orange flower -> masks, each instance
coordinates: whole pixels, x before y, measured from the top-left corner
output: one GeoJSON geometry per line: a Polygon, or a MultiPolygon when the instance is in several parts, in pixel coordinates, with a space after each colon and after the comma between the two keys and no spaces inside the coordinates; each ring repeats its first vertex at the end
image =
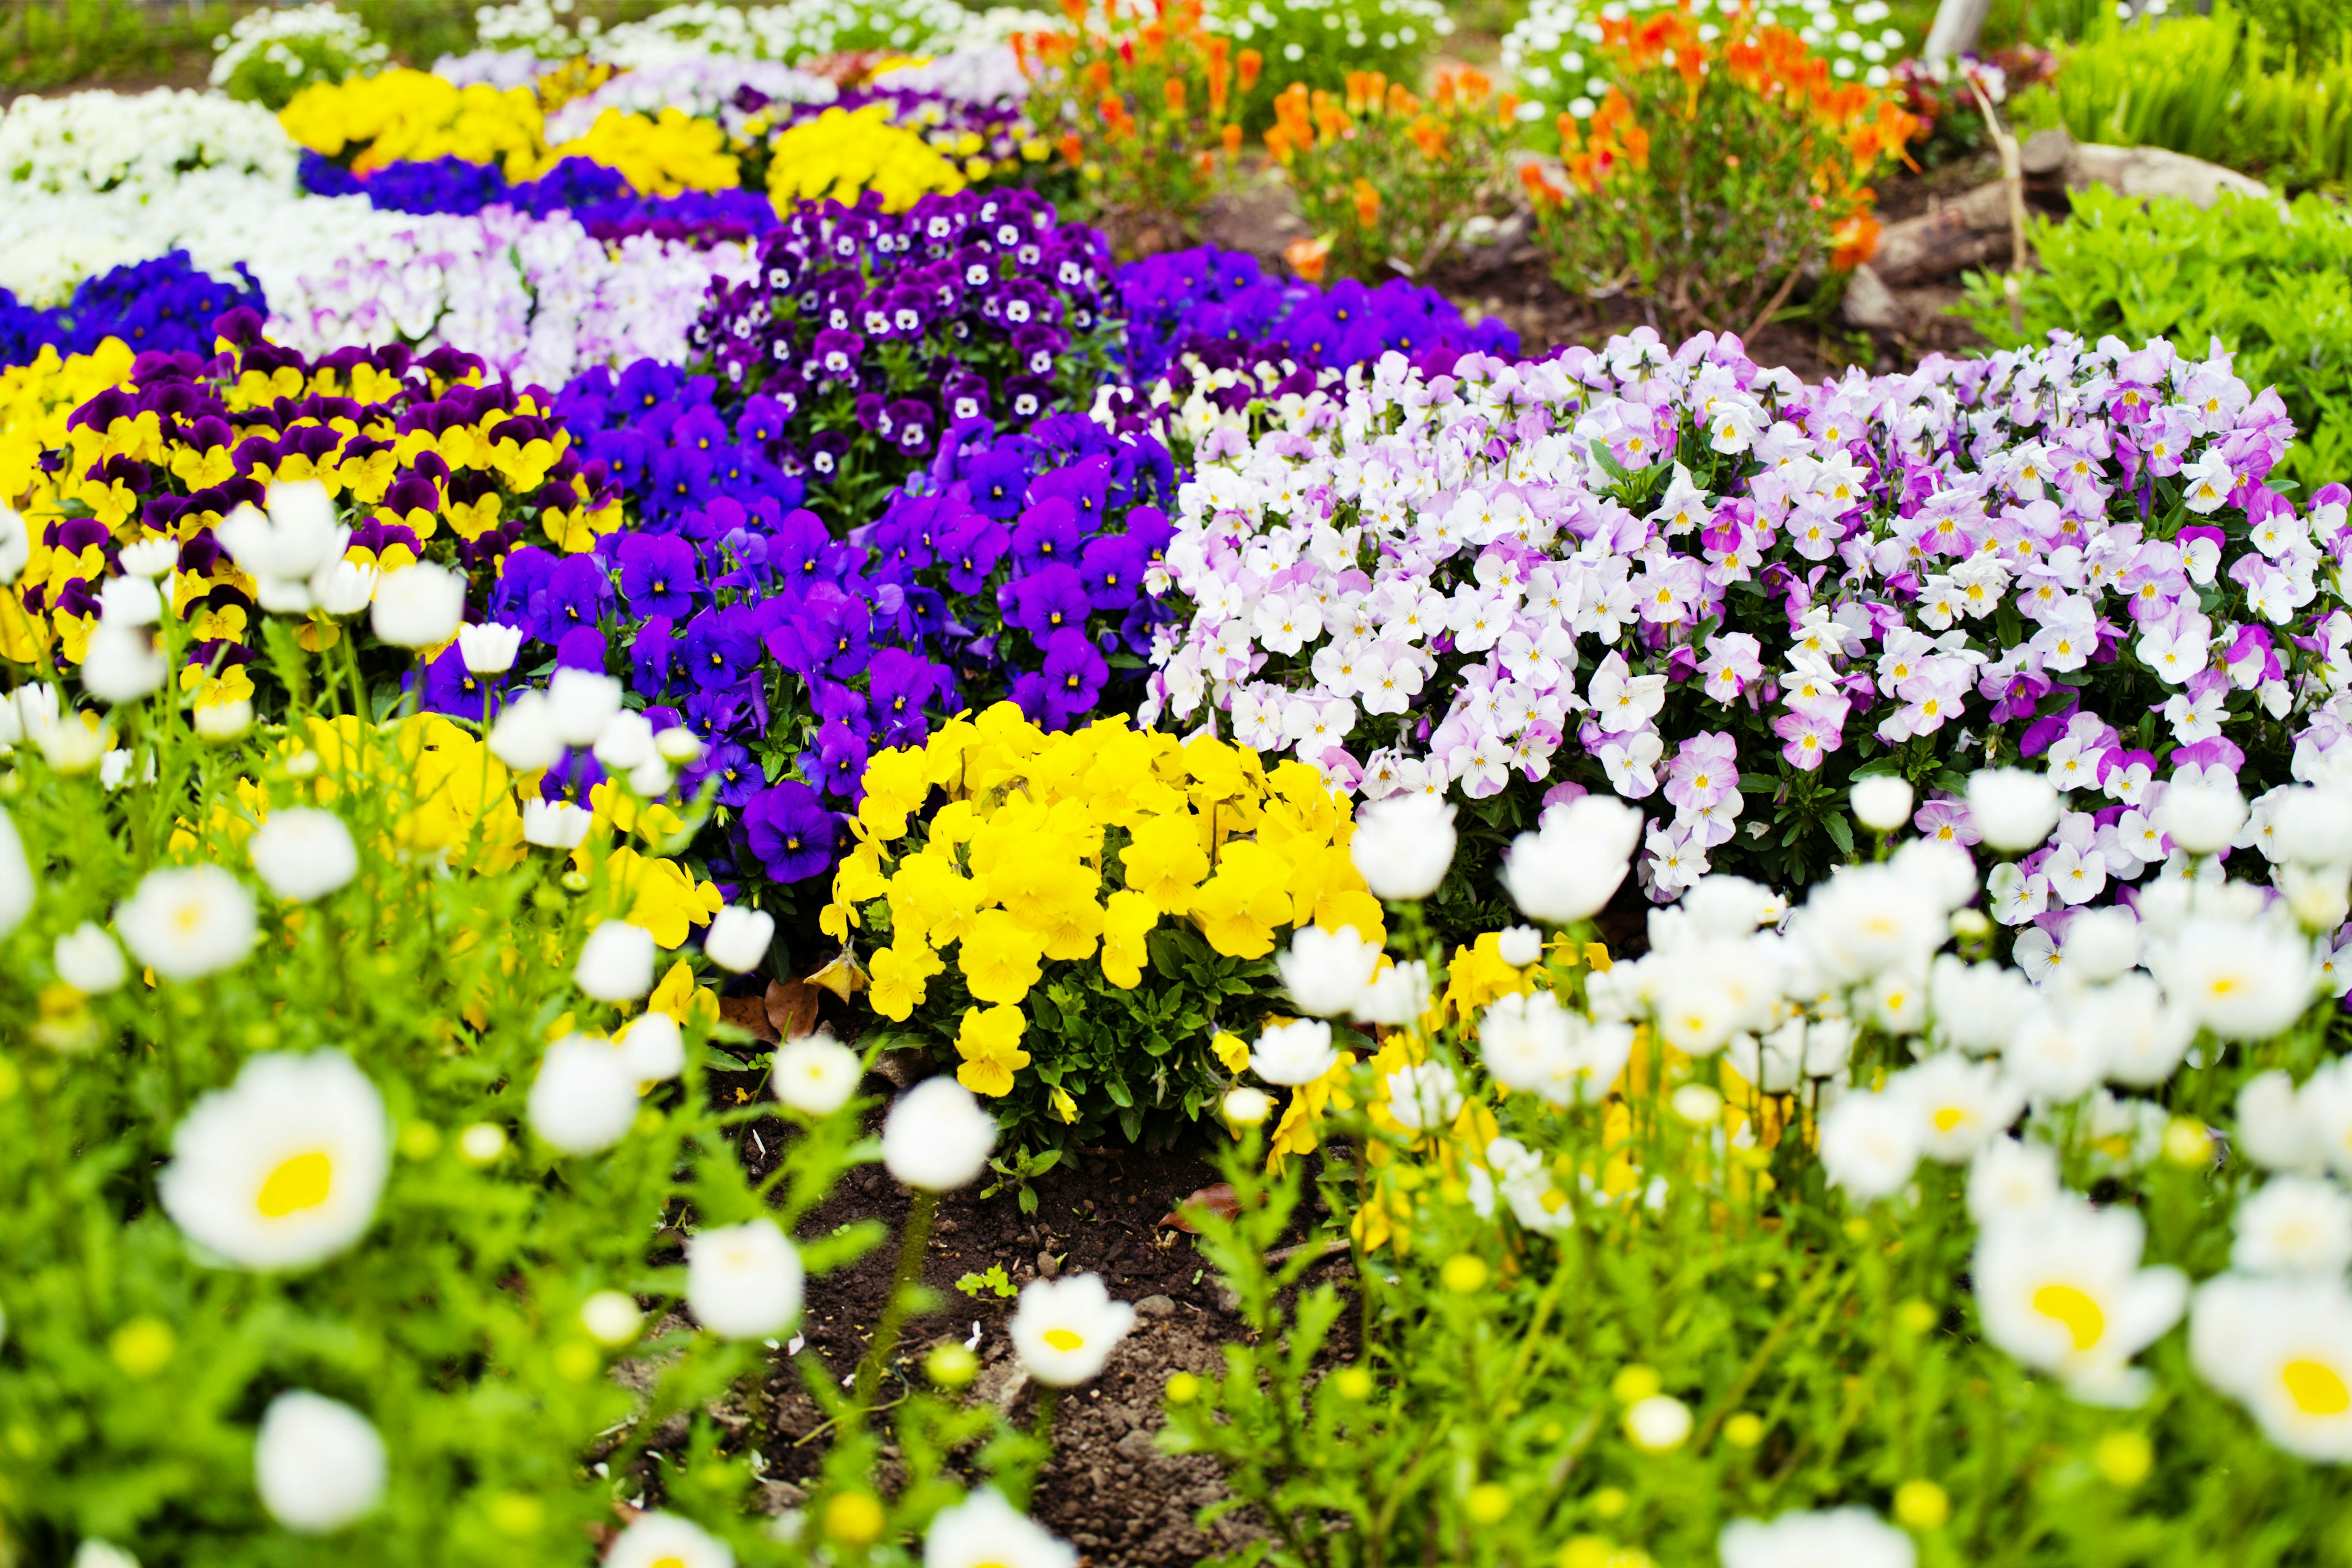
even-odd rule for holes
{"type": "Polygon", "coordinates": [[[1408,129],[1408,135],[1425,157],[1434,161],[1444,155],[1446,137],[1444,127],[1433,117],[1425,113],[1413,120],[1408,129]]]}
{"type": "Polygon", "coordinates": [[[1558,204],[1565,200],[1568,191],[1551,180],[1539,163],[1530,160],[1520,166],[1519,178],[1531,202],[1539,207],[1558,204]]]}
{"type": "Polygon", "coordinates": [[[1831,265],[1838,270],[1848,270],[1869,260],[1874,253],[1881,226],[1873,214],[1865,210],[1848,218],[1833,230],[1831,265]]]}
{"type": "Polygon", "coordinates": [[[1059,140],[1058,148],[1066,161],[1073,166],[1080,164],[1083,160],[1083,142],[1076,132],[1065,132],[1059,140]]]}
{"type": "Polygon", "coordinates": [[[1186,105],[1186,84],[1182,78],[1171,77],[1163,83],[1163,93],[1168,109],[1173,114],[1183,115],[1186,105]]]}
{"type": "Polygon", "coordinates": [[[1243,142],[1243,129],[1239,122],[1229,122],[1221,129],[1221,139],[1224,151],[1229,160],[1237,157],[1243,142]]]}
{"type": "Polygon", "coordinates": [[[1236,58],[1238,85],[1244,95],[1252,89],[1259,79],[1263,67],[1263,55],[1254,48],[1244,48],[1236,58]]]}
{"type": "Polygon", "coordinates": [[[1368,230],[1376,227],[1381,208],[1380,192],[1366,179],[1360,177],[1353,181],[1350,192],[1359,226],[1368,230]]]}
{"type": "Polygon", "coordinates": [[[1330,238],[1297,238],[1286,246],[1284,253],[1286,261],[1301,279],[1309,283],[1319,283],[1322,279],[1331,247],[1330,238]]]}

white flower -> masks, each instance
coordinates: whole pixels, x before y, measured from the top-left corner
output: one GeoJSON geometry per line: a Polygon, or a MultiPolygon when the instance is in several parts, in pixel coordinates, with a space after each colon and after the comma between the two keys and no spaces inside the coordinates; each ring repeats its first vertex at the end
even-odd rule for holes
{"type": "Polygon", "coordinates": [[[1454,807],[1436,795],[1412,793],[1365,803],[1358,811],[1350,848],[1351,860],[1375,898],[1405,900],[1425,898],[1436,889],[1451,865],[1455,846],[1454,807]]]}
{"type": "Polygon", "coordinates": [[[517,773],[530,773],[548,768],[562,756],[565,743],[557,730],[554,710],[548,698],[536,691],[525,691],[505,703],[490,729],[487,743],[499,761],[517,773]]]}
{"type": "Polygon", "coordinates": [[[382,1438],[365,1416],[348,1405],[298,1388],[279,1394],[265,1411],[257,1440],[255,1458],[257,1485],[264,1507],[279,1524],[302,1534],[329,1534],[369,1514],[381,1500],[386,1479],[387,1458],[382,1438]]]}
{"type": "Polygon", "coordinates": [[[2168,995],[2197,1022],[2225,1040],[2260,1040],[2280,1033],[2302,1015],[2315,994],[2317,975],[2306,941],[2294,930],[2214,918],[2192,917],[2159,953],[2151,953],[2150,965],[2168,995]]]}
{"type": "Polygon", "coordinates": [[[1274,1104],[1272,1097],[1262,1090],[1244,1086],[1230,1089],[1223,1099],[1221,1108],[1224,1119],[1234,1127],[1261,1125],[1271,1113],[1274,1104]]]}
{"type": "Polygon", "coordinates": [[[735,1559],[730,1547],[682,1516],[658,1511],[642,1513],[615,1540],[602,1560],[603,1568],[732,1568],[735,1559]]]}
{"type": "Polygon", "coordinates": [[[238,698],[198,707],[194,710],[193,722],[199,738],[216,742],[237,739],[250,729],[254,717],[253,706],[249,699],[238,698]]]}
{"type": "Polygon", "coordinates": [[[1831,1184],[1841,1186],[1860,1202],[1874,1202],[1899,1191],[1911,1178],[1924,1147],[1922,1119],[1911,1100],[1897,1092],[1847,1094],[1820,1117],[1819,1154],[1831,1184]]]}
{"type": "Polygon", "coordinates": [[[626,1024],[614,1037],[626,1070],[640,1087],[677,1078],[685,1067],[683,1032],[677,1021],[666,1012],[649,1011],[626,1024]]]}
{"type": "Polygon", "coordinates": [[[1854,816],[1865,826],[1881,833],[1894,832],[1909,822],[1915,794],[1910,784],[1897,775],[1877,774],[1856,779],[1851,788],[1850,798],[1854,816]]]}
{"type": "Polygon", "coordinates": [[[1525,968],[1537,963],[1543,954],[1543,934],[1533,926],[1515,925],[1497,932],[1497,952],[1505,963],[1518,968],[1525,968]]]}
{"type": "Polygon", "coordinates": [[[1923,1153],[1945,1163],[1966,1163],[1992,1139],[2000,1135],[2024,1108],[2025,1092],[2006,1080],[1996,1063],[1975,1061],[1958,1052],[1944,1052],[1895,1075],[1887,1087],[1910,1100],[1919,1119],[1923,1153]]]}
{"type": "Polygon", "coordinates": [[[468,672],[478,676],[505,673],[512,668],[520,647],[522,632],[519,627],[496,622],[462,626],[457,635],[463,661],[468,672]]]}
{"type": "Polygon", "coordinates": [[[527,1099],[526,1112],[533,1131],[545,1142],[565,1154],[596,1153],[617,1143],[633,1126],[638,1108],[638,1079],[614,1042],[600,1037],[572,1033],[549,1046],[527,1099]]]}
{"type": "Polygon", "coordinates": [[[69,1568],[141,1568],[138,1559],[131,1552],[104,1540],[95,1537],[83,1539],[77,1548],[69,1568]]]}
{"type": "Polygon", "coordinates": [[[1278,1025],[1269,1025],[1262,1030],[1250,1059],[1251,1068],[1268,1083],[1293,1087],[1313,1082],[1330,1071],[1337,1063],[1338,1054],[1333,1047],[1330,1025],[1321,1019],[1303,1019],[1278,1025]]]}
{"type": "Polygon", "coordinates": [[[1524,915],[1556,925],[1588,918],[1604,907],[1622,883],[1641,835],[1643,819],[1638,811],[1612,797],[1589,795],[1545,812],[1537,833],[1517,835],[1500,876],[1506,890],[1524,915]]]}
{"type": "Polygon", "coordinates": [[[624,709],[613,716],[601,730],[591,749],[597,763],[609,773],[626,773],[656,757],[651,724],[642,712],[624,709]]]}
{"type": "Polygon", "coordinates": [[[1039,1384],[1052,1387],[1073,1387],[1098,1375],[1110,1353],[1131,1329],[1136,1316],[1131,1306],[1111,1300],[1101,1278],[1087,1272],[1060,1279],[1035,1279],[1024,1286],[1008,1331],[1024,1369],[1039,1384]]]}
{"type": "Polygon", "coordinates": [[[146,628],[104,620],[91,633],[79,674],[84,689],[100,701],[116,705],[140,700],[160,689],[167,674],[166,664],[146,628]]]}
{"type": "Polygon", "coordinates": [[[860,1058],[826,1030],[821,1029],[782,1045],[774,1054],[771,1084],[779,1102],[811,1117],[833,1115],[854,1094],[864,1074],[860,1058]]]}
{"type": "Polygon", "coordinates": [[[523,837],[528,844],[542,847],[571,849],[582,843],[593,821],[593,813],[569,801],[549,801],[542,798],[526,798],[521,805],[523,837]]]}
{"type": "Polygon", "coordinates": [[[1688,1437],[1693,1426],[1693,1413],[1685,1403],[1670,1394],[1659,1394],[1645,1397],[1630,1405],[1623,1415],[1625,1431],[1635,1446],[1649,1453],[1664,1453],[1680,1447],[1688,1437]]]}
{"type": "Polygon", "coordinates": [[[2259,1166],[2274,1171],[2315,1171],[2329,1158],[2331,1141],[2322,1124],[2322,1103],[2331,1098],[2326,1088],[2340,1076],[2323,1067],[2299,1094],[2291,1078],[2284,1070],[2273,1069],[2257,1075],[2241,1089],[2235,1110],[2239,1139],[2249,1157],[2259,1166]]]}
{"type": "Polygon", "coordinates": [[[377,637],[390,645],[412,648],[425,648],[445,644],[457,635],[463,618],[466,578],[434,562],[418,562],[385,573],[375,585],[371,623],[377,637]]]}
{"type": "Polygon", "coordinates": [[[2352,1262],[2352,1196],[2326,1180],[2294,1174],[2277,1175],[2240,1204],[2233,1221],[2235,1237],[2231,1256],[2231,1268],[2246,1273],[2340,1276],[2352,1262]]]}
{"type": "Polygon", "coordinates": [[[1523,1092],[1547,1093],[1570,1070],[1573,1022],[1552,992],[1538,992],[1528,994],[1506,994],[1488,1006],[1481,1017],[1476,1037],[1488,1075],[1504,1088],[1523,1092]]]}
{"type": "Polygon", "coordinates": [[[2042,775],[2013,768],[1981,770],[1970,775],[1966,791],[1970,817],[1988,846],[1999,851],[2020,853],[2039,847],[2057,823],[2060,807],[2058,794],[2042,775]]]}
{"type": "Polygon", "coordinates": [[[2061,1191],[2059,1169],[2055,1153],[2048,1145],[2005,1137],[1995,1137],[1980,1150],[1971,1163],[1966,1197],[1969,1213],[1979,1226],[1988,1227],[2025,1215],[2057,1199],[2061,1191]]]}
{"type": "Polygon", "coordinates": [[[165,979],[190,981],[232,967],[245,957],[258,939],[253,896],[235,878],[215,865],[152,870],[142,880],[131,898],[117,908],[113,924],[138,961],[165,979]]]}
{"type": "Polygon", "coordinates": [[[1452,1068],[1437,1061],[1408,1066],[1388,1075],[1384,1082],[1391,1113],[1400,1124],[1412,1131],[1434,1131],[1442,1129],[1458,1114],[1465,1100],[1457,1079],[1452,1068]]]}
{"type": "Polygon", "coordinates": [[[2087,910],[2074,917],[2066,928],[2063,949],[2065,972],[2075,981],[2095,983],[2112,980],[2131,969],[2138,962],[2140,944],[2138,922],[2129,910],[2112,906],[2087,910]]]}
{"type": "Polygon", "coordinates": [[[1288,948],[1277,955],[1276,963],[1286,991],[1302,1012],[1318,1016],[1352,1016],[1381,956],[1381,945],[1362,939],[1352,925],[1331,931],[1310,925],[1295,930],[1288,948]]]}
{"type": "Polygon", "coordinates": [[[389,1169],[387,1111],[373,1082],[341,1053],[326,1051],[304,1057],[268,1053],[247,1060],[232,1087],[201,1096],[173,1132],[172,1162],[159,1179],[160,1198],[173,1222],[198,1246],[247,1269],[275,1269],[304,1267],[351,1247],[371,1225],[389,1169]]]}
{"type": "Polygon", "coordinates": [[[343,887],[358,873],[357,847],[346,826],[334,812],[314,807],[292,807],[274,812],[253,835],[247,847],[256,869],[266,885],[280,899],[307,903],[343,887]]]}
{"type": "Polygon", "coordinates": [[[127,966],[120,947],[103,928],[86,921],[71,931],[57,939],[53,952],[53,963],[61,981],[88,995],[106,994],[121,987],[127,978],[127,966]]]}
{"type": "Polygon", "coordinates": [[[1402,964],[1392,963],[1376,973],[1358,1003],[1358,1016],[1360,1022],[1393,1026],[1408,1025],[1426,1013],[1431,998],[1426,963],[1417,960],[1402,964]]]}
{"type": "Polygon", "coordinates": [[[1909,1536],[1863,1508],[1850,1507],[1827,1511],[1783,1513],[1769,1522],[1747,1519],[1735,1520],[1723,1530],[1718,1545],[1723,1568],[1914,1568],[1917,1551],[1909,1536]]]}
{"type": "Polygon", "coordinates": [[[2097,1086],[2106,1071],[2106,1038],[2094,1027],[2095,1017],[2077,1008],[2043,1006],[2032,1009],[2021,1021],[2002,1058],[2010,1073],[2025,1090],[2051,1101],[2075,1100],[2097,1086]]]}
{"type": "MultiPolygon", "coordinates": [[[[20,924],[34,900],[36,888],[31,868],[11,816],[0,806],[0,938],[5,938],[20,924]]],[[[6,706],[5,700],[0,700],[0,709],[6,706]]]]}
{"type": "Polygon", "coordinates": [[[771,946],[775,924],[772,915],[740,905],[726,905],[712,920],[703,937],[703,952],[715,964],[734,973],[749,973],[765,958],[771,946]]]}
{"type": "Polygon", "coordinates": [[[126,567],[125,574],[106,580],[100,593],[101,623],[133,629],[153,626],[162,619],[163,603],[160,592],[149,576],[130,573],[126,567]]]}
{"type": "Polygon", "coordinates": [[[762,1216],[740,1224],[701,1231],[688,1241],[687,1303],[702,1327],[725,1339],[752,1340],[774,1337],[789,1327],[801,1312],[805,1272],[796,1247],[770,1217],[762,1216]]]}
{"type": "Polygon", "coordinates": [[[2210,1384],[2245,1403],[2273,1444],[2307,1459],[2334,1463],[2352,1462],[2352,1296],[2340,1278],[2260,1280],[2229,1273],[2199,1289],[2190,1327],[2190,1358],[2197,1370],[2210,1384]]]}
{"type": "Polygon", "coordinates": [[[940,1194],[964,1186],[980,1174],[995,1142],[996,1125],[971,1093],[949,1077],[933,1077],[916,1085],[898,1097],[887,1115],[883,1133],[884,1163],[893,1176],[911,1187],[940,1194]]]}
{"type": "Polygon", "coordinates": [[[4,503],[0,503],[0,586],[14,585],[29,562],[31,541],[28,530],[22,515],[4,503]]]}
{"type": "Polygon", "coordinates": [[[381,574],[378,568],[344,559],[322,568],[310,582],[316,609],[332,617],[350,616],[367,607],[373,598],[381,574]]]}
{"type": "Polygon", "coordinates": [[[1998,1050],[2007,1044],[2027,1014],[2037,1005],[2031,983],[2019,971],[1990,963],[1968,963],[1952,953],[1941,953],[1935,960],[1929,973],[1929,995],[1936,1033],[1945,1043],[1976,1054],[1998,1050]]]}
{"type": "MultiPolygon", "coordinates": [[[[2152,1088],[2168,1080],[2179,1064],[2196,1033],[2196,1022],[2182,1009],[2168,1002],[2154,981],[2144,973],[2134,972],[2122,974],[2112,984],[2085,990],[2074,1001],[2073,1009],[2082,1029],[2103,1045],[2105,1076],[2121,1083],[2152,1088]]],[[[2068,951],[2074,951],[2074,933],[2069,931],[2068,951]]]]}
{"type": "Polygon", "coordinates": [[[2028,1366],[2062,1376],[2078,1398],[2099,1404],[2133,1403],[2145,1386],[2145,1376],[2127,1365],[2131,1358],[2171,1327],[2187,1303],[2188,1281],[2177,1268],[2139,1267],[2145,1231],[2137,1212],[2125,1208],[2098,1209],[2068,1195],[1985,1228],[1979,1237],[1971,1269],[1978,1309],[1986,1335],[1993,1343],[2028,1366]]]}
{"type": "Polygon", "coordinates": [[[319,481],[272,482],[266,494],[267,514],[247,503],[240,503],[215,528],[215,537],[238,566],[257,579],[257,597],[262,609],[276,614],[305,614],[313,607],[312,580],[341,562],[350,531],[336,524],[332,500],[319,481]]]}
{"type": "Polygon", "coordinates": [[[593,929],[584,942],[573,973],[574,982],[583,992],[596,1000],[610,1002],[630,1001],[644,996],[652,989],[656,946],[652,933],[641,926],[613,920],[593,929]]]}
{"type": "Polygon", "coordinates": [[[548,713],[556,739],[565,746],[583,747],[592,746],[614,716],[622,710],[623,688],[618,679],[592,671],[566,666],[555,671],[547,690],[548,713]]]}
{"type": "Polygon", "coordinates": [[[923,1568],[1076,1568],[1077,1553],[1015,1510],[992,1489],[972,1493],[961,1503],[940,1511],[933,1520],[924,1538],[923,1568]]]}
{"type": "Polygon", "coordinates": [[[2178,778],[2168,786],[2157,806],[2155,823],[2179,847],[2193,855],[2211,854],[2230,847],[2247,819],[2247,804],[2238,790],[2229,782],[2202,782],[2178,778]]]}

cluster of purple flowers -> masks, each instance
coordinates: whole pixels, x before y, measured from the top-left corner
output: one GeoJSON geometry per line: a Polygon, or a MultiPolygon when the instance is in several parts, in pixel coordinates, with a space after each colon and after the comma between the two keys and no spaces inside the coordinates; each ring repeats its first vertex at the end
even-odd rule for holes
{"type": "Polygon", "coordinates": [[[538,218],[569,215],[596,238],[611,242],[640,234],[699,245],[755,240],[779,226],[773,205],[766,196],[751,191],[685,192],[670,196],[641,195],[618,171],[586,158],[567,156],[537,180],[511,184],[497,165],[452,158],[395,163],[362,177],[317,153],[305,151],[299,166],[303,186],[313,195],[364,196],[379,209],[417,214],[470,216],[499,205],[538,218]]]}
{"type": "Polygon", "coordinates": [[[800,205],[761,247],[760,276],[742,285],[718,284],[694,334],[695,347],[729,397],[763,395],[782,412],[790,437],[779,458],[786,472],[805,472],[828,489],[824,510],[850,521],[873,515],[887,490],[928,462],[944,437],[957,447],[992,433],[999,419],[1019,424],[1083,403],[1109,369],[1113,324],[1105,314],[1111,256],[1099,231],[1057,221],[1052,205],[1028,191],[926,195],[902,215],[887,213],[873,192],[853,207],[830,201],[800,205]]]}
{"type": "Polygon", "coordinates": [[[215,318],[242,305],[266,314],[260,286],[240,267],[241,284],[221,280],[197,269],[185,250],[174,250],[154,259],[119,267],[81,281],[67,304],[47,310],[22,305],[11,292],[0,289],[0,366],[29,363],[47,344],[68,355],[90,352],[108,337],[119,338],[135,351],[209,353],[213,345],[212,324],[215,318]]]}
{"type": "Polygon", "coordinates": [[[1497,320],[1466,322],[1454,304],[1433,290],[1394,279],[1373,289],[1349,279],[1327,289],[1269,278],[1255,256],[1200,247],[1129,263],[1120,270],[1118,306],[1126,323],[1125,369],[1135,384],[1149,384],[1192,353],[1214,368],[1242,368],[1288,359],[1311,377],[1298,391],[1311,390],[1313,370],[1367,363],[1391,349],[1413,357],[1437,351],[1512,356],[1517,353],[1517,335],[1497,320]]]}
{"type": "Polygon", "coordinates": [[[554,398],[553,415],[581,446],[589,463],[602,465],[599,478],[625,499],[639,531],[664,534],[683,531],[708,516],[708,502],[727,498],[747,506],[763,499],[782,512],[801,505],[804,481],[781,465],[792,456],[784,439],[787,413],[774,399],[756,395],[721,408],[715,380],[649,359],[635,361],[617,375],[599,365],[576,377],[554,398]]]}

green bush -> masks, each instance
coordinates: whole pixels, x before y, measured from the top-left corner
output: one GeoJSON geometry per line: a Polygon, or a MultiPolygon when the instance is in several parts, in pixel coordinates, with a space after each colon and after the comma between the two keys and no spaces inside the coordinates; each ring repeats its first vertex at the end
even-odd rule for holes
{"type": "Polygon", "coordinates": [[[2127,26],[2104,16],[2066,55],[2054,83],[2019,97],[2012,114],[2028,130],[2061,124],[2079,141],[2168,148],[2235,168],[2252,170],[2291,188],[2342,185],[2352,174],[2352,34],[2340,35],[2326,54],[2307,58],[2221,3],[2210,15],[2127,26]]]}
{"type": "Polygon", "coordinates": [[[2215,338],[2236,352],[2236,372],[2249,385],[2275,387],[2300,433],[2279,470],[2303,483],[2305,495],[2322,484],[2352,477],[2352,216],[2325,198],[2308,195],[2290,205],[2228,198],[2210,211],[2176,199],[2139,204],[2097,188],[2076,197],[2071,221],[2036,223],[2031,244],[2041,268],[2024,279],[2024,331],[2012,331],[2002,277],[1972,274],[1964,313],[1986,338],[2006,348],[2042,342],[2050,331],[2063,329],[2092,342],[2111,332],[2136,345],[2155,336],[2191,348],[2215,338]]]}

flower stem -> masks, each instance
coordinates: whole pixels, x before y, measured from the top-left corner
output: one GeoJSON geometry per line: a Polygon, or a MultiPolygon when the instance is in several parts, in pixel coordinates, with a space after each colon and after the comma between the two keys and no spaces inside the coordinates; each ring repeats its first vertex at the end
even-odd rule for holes
{"type": "Polygon", "coordinates": [[[937,1204],[936,1194],[915,1191],[902,1234],[900,1252],[888,1299],[872,1343],[856,1375],[855,1405],[861,1419],[875,1397],[882,1370],[888,1363],[915,1294],[920,1288],[920,1268],[937,1204]]]}

